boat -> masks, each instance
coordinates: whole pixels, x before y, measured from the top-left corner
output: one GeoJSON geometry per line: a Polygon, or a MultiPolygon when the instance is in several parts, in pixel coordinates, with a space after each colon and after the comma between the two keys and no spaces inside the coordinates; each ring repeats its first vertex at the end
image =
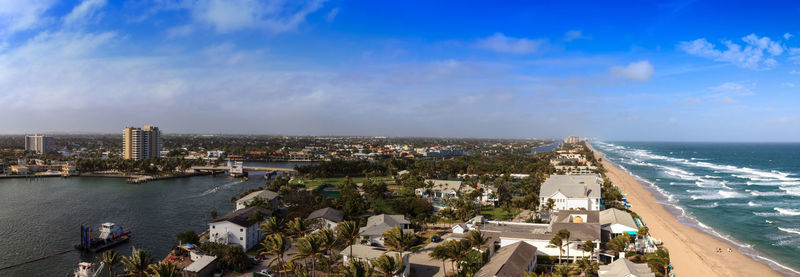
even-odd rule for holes
{"type": "Polygon", "coordinates": [[[92,238],[92,231],[91,227],[81,225],[81,240],[79,244],[75,245],[75,248],[80,250],[94,252],[101,252],[104,250],[126,242],[130,239],[131,231],[125,231],[122,227],[110,222],[101,224],[100,233],[96,238],[92,238]]]}
{"type": "Polygon", "coordinates": [[[94,263],[85,262],[81,262],[79,263],[78,263],[77,267],[74,271],[74,277],[92,277],[99,276],[100,272],[102,272],[102,269],[104,265],[103,263],[100,263],[100,267],[96,268],[94,263]]]}

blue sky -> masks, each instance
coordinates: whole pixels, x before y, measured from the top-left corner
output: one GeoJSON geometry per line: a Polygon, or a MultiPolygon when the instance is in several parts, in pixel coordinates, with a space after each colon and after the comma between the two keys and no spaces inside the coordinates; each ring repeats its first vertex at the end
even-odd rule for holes
{"type": "Polygon", "coordinates": [[[170,133],[244,133],[302,135],[359,135],[529,138],[575,135],[614,140],[728,141],[800,141],[800,4],[731,3],[727,1],[632,1],[627,3],[516,1],[490,5],[476,1],[276,1],[234,0],[26,1],[0,0],[0,119],[0,133],[12,134],[42,132],[119,132],[123,126],[153,124],[170,133]]]}

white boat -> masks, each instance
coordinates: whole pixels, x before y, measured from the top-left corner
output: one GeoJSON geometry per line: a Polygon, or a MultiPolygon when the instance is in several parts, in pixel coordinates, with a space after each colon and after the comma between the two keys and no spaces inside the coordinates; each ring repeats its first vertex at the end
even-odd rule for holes
{"type": "Polygon", "coordinates": [[[100,263],[100,267],[96,268],[94,263],[84,262],[80,262],[74,272],[74,277],[94,277],[98,276],[100,272],[101,272],[104,265],[103,263],[100,263]]]}

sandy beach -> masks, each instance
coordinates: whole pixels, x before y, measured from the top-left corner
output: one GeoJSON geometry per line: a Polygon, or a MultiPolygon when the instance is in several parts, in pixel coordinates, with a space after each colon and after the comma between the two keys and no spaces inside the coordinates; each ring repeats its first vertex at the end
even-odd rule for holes
{"type": "MultiPolygon", "coordinates": [[[[674,271],[679,277],[694,276],[784,276],[764,263],[759,262],[744,254],[739,252],[734,245],[679,222],[676,216],[656,202],[657,198],[634,177],[604,159],[603,165],[607,171],[607,176],[625,193],[632,210],[641,216],[650,229],[650,234],[655,238],[661,240],[669,251],[674,271]],[[717,248],[723,249],[723,253],[714,253],[717,248]],[[729,247],[733,252],[728,252],[729,247]]],[[[597,158],[602,157],[602,153],[595,151],[597,158]]]]}

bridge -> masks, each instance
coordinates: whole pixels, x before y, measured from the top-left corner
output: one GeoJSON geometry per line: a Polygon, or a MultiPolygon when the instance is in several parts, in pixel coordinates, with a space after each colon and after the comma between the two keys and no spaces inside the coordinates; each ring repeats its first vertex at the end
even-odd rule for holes
{"type": "MultiPolygon", "coordinates": [[[[248,166],[243,166],[242,169],[246,172],[258,171],[273,172],[279,172],[296,173],[296,170],[292,168],[270,167],[248,166]]],[[[209,171],[213,172],[226,171],[230,171],[232,166],[194,166],[190,168],[197,171],[209,171]]]]}

